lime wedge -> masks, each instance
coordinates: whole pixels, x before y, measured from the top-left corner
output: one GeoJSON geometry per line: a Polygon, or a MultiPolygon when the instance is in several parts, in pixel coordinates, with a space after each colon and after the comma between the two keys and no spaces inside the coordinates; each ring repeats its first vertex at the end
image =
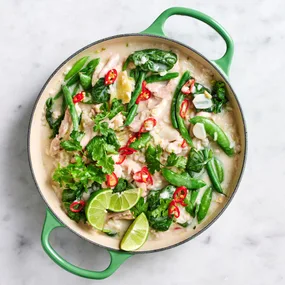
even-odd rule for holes
{"type": "Polygon", "coordinates": [[[149,224],[147,218],[144,213],[141,213],[134,221],[130,226],[126,232],[121,242],[120,247],[122,250],[129,251],[133,251],[138,249],[144,244],[147,239],[149,231],[149,224]]]}
{"type": "Polygon", "coordinates": [[[111,195],[110,204],[108,209],[114,212],[120,212],[128,210],[132,208],[138,201],[141,196],[141,194],[142,190],[140,188],[136,188],[134,189],[126,190],[120,193],[115,193],[111,195]]]}
{"type": "Polygon", "coordinates": [[[112,194],[112,190],[110,189],[106,189],[108,190],[100,190],[93,192],[87,202],[85,209],[86,216],[89,223],[94,227],[99,230],[103,230],[104,225],[105,223],[107,211],[105,210],[109,208],[110,200],[110,198],[112,194]]]}

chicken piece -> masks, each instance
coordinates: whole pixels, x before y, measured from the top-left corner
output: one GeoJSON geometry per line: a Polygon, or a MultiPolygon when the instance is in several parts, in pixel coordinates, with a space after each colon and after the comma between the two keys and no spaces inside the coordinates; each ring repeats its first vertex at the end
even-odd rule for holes
{"type": "Polygon", "coordinates": [[[107,73],[110,70],[114,68],[118,65],[120,58],[119,54],[115,54],[111,56],[106,64],[102,69],[99,74],[99,78],[104,77],[107,73]]]}
{"type": "Polygon", "coordinates": [[[147,84],[147,88],[152,92],[155,97],[166,99],[168,100],[172,98],[173,94],[177,84],[176,80],[172,79],[174,80],[170,80],[167,84],[163,85],[161,82],[155,83],[151,83],[147,84]]]}
{"type": "Polygon", "coordinates": [[[86,112],[83,112],[82,115],[82,123],[84,130],[84,132],[85,134],[80,142],[81,145],[83,149],[84,149],[89,142],[96,134],[97,133],[93,131],[94,125],[94,121],[90,118],[86,112]]]}
{"type": "Polygon", "coordinates": [[[109,126],[109,128],[116,130],[114,131],[119,130],[122,126],[123,128],[124,122],[125,116],[124,116],[120,113],[118,113],[115,117],[111,119],[108,126],[109,126]]]}
{"type": "Polygon", "coordinates": [[[130,210],[128,210],[123,212],[117,213],[108,213],[107,215],[107,219],[122,220],[130,220],[134,219],[133,215],[130,210]]]}
{"type": "Polygon", "coordinates": [[[60,150],[60,140],[58,135],[56,135],[56,136],[51,142],[49,150],[49,154],[52,156],[53,156],[57,155],[60,150]]]}

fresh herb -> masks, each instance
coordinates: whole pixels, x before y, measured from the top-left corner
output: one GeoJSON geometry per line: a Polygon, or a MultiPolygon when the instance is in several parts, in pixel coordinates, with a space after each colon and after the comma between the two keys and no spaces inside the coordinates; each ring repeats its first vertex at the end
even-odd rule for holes
{"type": "Polygon", "coordinates": [[[60,146],[64,149],[68,151],[78,151],[82,150],[82,146],[80,144],[81,139],[83,138],[84,134],[83,132],[76,131],[72,131],[72,132],[70,135],[70,139],[65,141],[61,141],[60,146]]]}
{"type": "Polygon", "coordinates": [[[65,202],[74,202],[72,201],[76,200],[76,191],[75,191],[71,189],[64,189],[62,193],[62,201],[65,202]]]}
{"type": "Polygon", "coordinates": [[[160,157],[162,153],[162,149],[159,145],[155,147],[151,145],[149,145],[145,153],[146,162],[149,170],[152,175],[153,173],[154,175],[155,171],[160,171],[161,167],[160,161],[160,157]]]}
{"type": "Polygon", "coordinates": [[[202,151],[200,150],[199,152],[197,149],[193,148],[192,147],[188,155],[188,160],[186,165],[186,169],[189,174],[193,177],[193,172],[196,173],[200,173],[204,168],[207,163],[212,157],[212,151],[210,152],[208,157],[205,157],[202,151]]]}
{"type": "Polygon", "coordinates": [[[128,180],[121,178],[120,179],[119,177],[118,182],[114,189],[113,188],[113,193],[120,192],[130,189],[134,188],[134,187],[130,182],[129,184],[128,180]]]}
{"type": "Polygon", "coordinates": [[[117,100],[119,99],[115,98],[112,101],[110,111],[108,115],[109,120],[110,119],[114,118],[117,114],[125,110],[124,106],[122,102],[122,100],[117,100]]]}
{"type": "Polygon", "coordinates": [[[80,83],[84,90],[87,90],[91,85],[91,83],[92,79],[90,75],[87,75],[81,72],[79,72],[79,77],[80,83]]]}
{"type": "Polygon", "coordinates": [[[123,70],[125,70],[130,62],[131,62],[137,67],[146,72],[150,71],[156,73],[167,71],[171,69],[177,61],[177,55],[171,51],[166,51],[158,49],[146,49],[144,50],[136,51],[128,57],[126,61],[123,66],[123,70]]]}
{"type": "Polygon", "coordinates": [[[96,83],[92,89],[91,95],[92,101],[93,104],[97,104],[102,103],[109,101],[110,97],[109,88],[109,86],[105,85],[104,80],[104,78],[100,78],[96,83]]]}
{"type": "Polygon", "coordinates": [[[105,174],[102,171],[102,169],[91,164],[87,166],[83,163],[82,158],[76,154],[75,159],[75,163],[70,164],[65,167],[58,166],[55,171],[52,178],[55,181],[59,183],[62,188],[69,189],[76,191],[80,191],[82,192],[87,190],[91,183],[95,181],[101,184],[106,180],[105,174]]]}
{"type": "Polygon", "coordinates": [[[227,97],[226,96],[226,88],[225,83],[220,81],[216,81],[213,87],[212,94],[212,98],[213,106],[205,111],[219,113],[221,112],[224,106],[228,101],[227,97]]]}
{"type": "Polygon", "coordinates": [[[108,156],[108,154],[113,154],[117,153],[115,147],[112,145],[108,144],[104,138],[102,137],[96,136],[87,144],[86,149],[89,155],[89,156],[92,160],[97,162],[97,166],[101,166],[104,173],[111,174],[114,170],[114,162],[112,158],[113,157],[108,156]]]}
{"type": "Polygon", "coordinates": [[[140,197],[140,198],[137,203],[131,210],[132,213],[134,217],[135,217],[139,216],[142,212],[146,213],[148,209],[148,203],[146,202],[145,201],[143,197],[140,197]]]}
{"type": "Polygon", "coordinates": [[[184,170],[186,166],[187,158],[182,156],[178,156],[174,153],[171,153],[168,157],[167,159],[166,166],[173,166],[184,170]]]}

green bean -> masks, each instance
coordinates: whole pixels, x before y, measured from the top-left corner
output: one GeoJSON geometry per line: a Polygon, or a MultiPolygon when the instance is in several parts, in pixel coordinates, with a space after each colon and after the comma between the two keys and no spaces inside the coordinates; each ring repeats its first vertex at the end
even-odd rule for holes
{"type": "Polygon", "coordinates": [[[151,83],[156,82],[166,81],[170,80],[179,76],[179,73],[178,72],[174,72],[172,73],[168,73],[162,76],[158,75],[151,75],[145,78],[145,80],[147,83],[151,83]]]}
{"type": "Polygon", "coordinates": [[[179,131],[181,135],[186,142],[192,147],[193,147],[193,143],[190,135],[187,128],[186,128],[184,120],[180,115],[180,110],[182,102],[184,99],[183,93],[179,92],[176,103],[176,120],[178,125],[179,131]]]}
{"type": "Polygon", "coordinates": [[[211,187],[207,188],[202,197],[201,201],[197,215],[197,218],[199,224],[206,216],[209,210],[212,199],[212,196],[213,192],[211,187]]]}
{"type": "Polygon", "coordinates": [[[70,112],[71,117],[73,125],[73,130],[76,131],[78,130],[79,126],[79,119],[76,111],[75,106],[73,102],[71,94],[67,86],[63,84],[62,89],[64,96],[66,104],[70,112]]]}
{"type": "Polygon", "coordinates": [[[144,72],[140,72],[134,91],[133,91],[131,99],[128,105],[128,110],[130,110],[134,105],[135,104],[138,97],[142,90],[142,84],[144,80],[145,76],[145,74],[144,72]]]}
{"type": "Polygon", "coordinates": [[[181,89],[186,82],[190,79],[190,72],[188,71],[186,71],[182,76],[178,84],[174,93],[171,105],[171,118],[172,124],[174,128],[178,129],[178,124],[176,118],[176,104],[177,98],[181,90],[181,89]]]}
{"type": "Polygon", "coordinates": [[[96,68],[100,62],[100,58],[96,58],[94,59],[89,62],[88,63],[81,71],[83,73],[90,76],[93,74],[96,68]]]}
{"type": "Polygon", "coordinates": [[[85,64],[89,57],[90,56],[85,56],[87,57],[84,57],[78,60],[72,67],[70,71],[66,74],[64,79],[67,80],[73,76],[78,73],[85,64]]]}
{"type": "Polygon", "coordinates": [[[144,133],[140,136],[141,137],[137,139],[128,146],[132,148],[138,150],[146,146],[146,144],[150,141],[151,137],[150,133],[148,132],[144,133]]]}
{"type": "Polygon", "coordinates": [[[216,141],[217,143],[223,150],[228,156],[232,156],[234,153],[234,149],[231,145],[230,141],[228,137],[220,127],[211,120],[207,118],[201,116],[197,116],[190,119],[190,123],[194,124],[198,123],[202,123],[204,126],[206,133],[214,139],[216,136],[216,141]]]}
{"type": "Polygon", "coordinates": [[[138,108],[138,104],[134,104],[132,108],[130,110],[127,116],[125,123],[126,126],[129,126],[131,124],[137,113],[138,108]]]}
{"type": "Polygon", "coordinates": [[[188,193],[185,201],[185,202],[187,205],[185,208],[188,213],[193,217],[195,217],[195,213],[196,205],[195,203],[197,199],[199,192],[198,190],[194,190],[190,193],[192,194],[188,193]]]}
{"type": "Polygon", "coordinates": [[[165,179],[171,184],[178,187],[183,186],[190,190],[194,189],[198,189],[201,188],[207,184],[204,181],[192,178],[191,178],[189,174],[185,172],[181,174],[176,173],[166,168],[162,168],[162,174],[165,179]]]}

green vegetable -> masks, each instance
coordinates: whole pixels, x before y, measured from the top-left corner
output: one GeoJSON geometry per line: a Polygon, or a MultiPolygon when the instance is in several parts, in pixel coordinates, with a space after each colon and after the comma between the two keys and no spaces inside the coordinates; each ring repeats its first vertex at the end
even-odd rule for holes
{"type": "Polygon", "coordinates": [[[82,146],[80,144],[81,139],[83,138],[84,134],[83,132],[76,131],[72,131],[72,133],[70,135],[71,139],[66,141],[62,141],[60,142],[60,146],[64,149],[68,151],[78,151],[82,150],[82,146]]]}
{"type": "Polygon", "coordinates": [[[88,63],[85,68],[82,69],[81,72],[82,73],[86,75],[90,75],[89,76],[93,75],[94,72],[96,68],[100,62],[100,58],[96,58],[94,59],[89,62],[88,63]]]}
{"type": "Polygon", "coordinates": [[[196,215],[196,208],[197,204],[195,203],[197,199],[199,192],[198,190],[193,190],[192,192],[187,194],[186,199],[184,201],[185,205],[186,203],[187,205],[185,208],[188,213],[193,217],[197,216],[196,215]]]}
{"type": "Polygon", "coordinates": [[[212,192],[213,192],[211,187],[209,187],[204,193],[202,197],[201,201],[197,215],[198,224],[199,223],[206,217],[206,216],[210,207],[210,206],[212,199],[212,192]]]}
{"type": "Polygon", "coordinates": [[[113,193],[120,192],[130,189],[134,188],[134,187],[130,182],[129,184],[128,180],[121,178],[120,179],[119,177],[118,182],[114,189],[113,188],[113,193]]]}
{"type": "Polygon", "coordinates": [[[145,147],[146,145],[151,139],[152,138],[149,132],[145,132],[147,133],[140,134],[142,135],[128,146],[134,149],[139,150],[145,147]]]}
{"type": "Polygon", "coordinates": [[[186,158],[182,156],[178,156],[174,153],[171,153],[168,157],[167,159],[166,166],[170,167],[172,166],[176,167],[180,169],[185,169],[187,160],[186,158]]]}
{"type": "Polygon", "coordinates": [[[133,92],[132,93],[131,99],[128,105],[128,110],[132,110],[130,109],[135,105],[136,101],[140,94],[142,90],[142,84],[144,80],[145,76],[145,73],[140,71],[138,79],[136,82],[135,88],[133,92]]]}
{"type": "Polygon", "coordinates": [[[180,92],[177,97],[176,104],[176,119],[178,126],[179,131],[181,135],[186,142],[192,147],[193,147],[193,143],[190,135],[187,128],[186,128],[184,120],[180,115],[180,109],[182,102],[184,99],[184,95],[180,92]]]}
{"type": "Polygon", "coordinates": [[[113,237],[117,235],[118,235],[118,233],[108,229],[103,229],[103,232],[107,235],[111,237],[113,237]]]}
{"type": "Polygon", "coordinates": [[[118,100],[117,98],[114,98],[111,103],[111,108],[109,114],[108,113],[108,118],[110,119],[114,118],[117,114],[123,111],[124,111],[124,104],[123,106],[122,100],[118,100]]]}
{"type": "Polygon", "coordinates": [[[198,173],[200,173],[204,168],[207,163],[212,157],[212,151],[208,153],[208,157],[206,158],[203,153],[203,151],[198,151],[197,149],[193,148],[192,147],[188,155],[188,160],[186,165],[186,169],[188,173],[192,176],[193,176],[193,172],[198,173]]]}
{"type": "Polygon", "coordinates": [[[194,124],[198,123],[202,123],[204,126],[206,133],[214,139],[216,135],[216,141],[217,143],[223,150],[228,156],[232,156],[234,153],[234,149],[231,145],[230,141],[228,137],[220,127],[211,120],[201,116],[197,116],[190,119],[190,123],[194,124]]]}
{"type": "Polygon", "coordinates": [[[92,82],[91,76],[85,74],[81,72],[79,72],[79,75],[80,83],[84,90],[87,90],[91,85],[91,80],[92,82]]]}
{"type": "Polygon", "coordinates": [[[128,114],[125,122],[125,126],[129,126],[131,124],[135,117],[137,113],[138,108],[138,104],[134,104],[131,108],[128,114]]]}
{"type": "Polygon", "coordinates": [[[192,178],[189,174],[185,172],[181,174],[176,173],[166,168],[162,168],[162,174],[167,181],[171,184],[178,187],[181,186],[185,186],[188,190],[197,189],[204,187],[206,184],[204,181],[192,178]]]}
{"type": "Polygon", "coordinates": [[[87,56],[85,57],[84,57],[80,59],[73,65],[71,69],[66,75],[64,79],[65,81],[67,80],[76,74],[82,69],[89,57],[87,56]]]}
{"type": "Polygon", "coordinates": [[[156,82],[166,81],[170,80],[179,76],[179,73],[178,72],[174,72],[172,73],[168,73],[162,76],[158,75],[151,75],[146,77],[145,80],[147,83],[151,83],[156,82]]]}
{"type": "Polygon", "coordinates": [[[74,97],[78,92],[80,88],[80,84],[78,82],[73,89],[72,93],[72,97],[74,97]]]}
{"type": "Polygon", "coordinates": [[[148,208],[148,203],[146,203],[143,197],[140,197],[139,201],[137,203],[131,210],[132,213],[134,217],[135,217],[139,216],[142,212],[146,213],[148,208]]]}
{"type": "Polygon", "coordinates": [[[220,160],[215,157],[213,157],[214,168],[220,183],[222,183],[224,180],[224,171],[223,166],[220,160]]]}
{"type": "Polygon", "coordinates": [[[65,101],[70,112],[71,117],[73,125],[73,130],[76,131],[78,130],[79,126],[79,120],[75,107],[74,103],[73,103],[71,94],[67,86],[63,85],[62,88],[63,93],[64,95],[65,101]]]}
{"type": "Polygon", "coordinates": [[[180,93],[181,89],[186,82],[191,78],[190,73],[189,71],[186,71],[182,76],[175,90],[172,101],[171,106],[171,118],[172,124],[174,128],[178,129],[178,125],[176,115],[176,106],[177,98],[180,93]]]}
{"type": "Polygon", "coordinates": [[[76,191],[69,189],[64,189],[62,193],[62,201],[65,202],[74,202],[72,201],[76,200],[76,191]]]}
{"type": "MultiPolygon", "coordinates": [[[[213,159],[215,158],[211,158],[207,163],[206,166],[207,172],[212,183],[214,189],[218,192],[224,195],[222,187],[220,183],[220,182],[223,178],[223,169],[218,166],[218,168],[215,166],[217,165],[215,161],[218,161],[213,159]]],[[[209,157],[209,153],[212,151],[208,149],[204,149],[203,152],[204,156],[207,158],[209,157]]]]}
{"type": "Polygon", "coordinates": [[[228,101],[227,97],[226,96],[226,87],[224,82],[218,81],[214,84],[212,92],[212,100],[213,104],[212,107],[204,111],[207,111],[216,113],[220,113],[222,110],[224,106],[228,101]]]}
{"type": "Polygon", "coordinates": [[[96,83],[92,89],[91,93],[92,103],[95,104],[103,103],[109,101],[110,97],[109,90],[109,86],[104,84],[104,78],[100,78],[96,83]]]}
{"type": "Polygon", "coordinates": [[[84,211],[78,212],[76,213],[71,211],[70,208],[71,202],[63,202],[63,205],[69,218],[73,220],[78,223],[79,222],[81,221],[86,222],[86,216],[84,211]]]}
{"type": "Polygon", "coordinates": [[[132,69],[130,72],[130,77],[132,77],[135,81],[136,83],[139,77],[140,72],[138,68],[134,68],[136,69],[132,69]]]}
{"type": "Polygon", "coordinates": [[[67,189],[83,191],[87,191],[88,187],[95,181],[101,184],[106,180],[105,174],[102,172],[101,168],[95,166],[91,164],[87,166],[83,163],[82,158],[76,154],[75,159],[75,163],[70,164],[65,167],[58,166],[55,171],[52,178],[55,181],[59,183],[60,187],[67,189]]]}
{"type": "Polygon", "coordinates": [[[144,71],[147,72],[149,71],[157,73],[170,70],[174,65],[177,61],[177,55],[174,53],[170,51],[166,51],[157,49],[146,49],[144,50],[136,51],[128,57],[126,61],[123,66],[123,70],[125,70],[130,62],[133,62],[134,65],[144,71]]]}
{"type": "Polygon", "coordinates": [[[155,171],[160,171],[161,168],[160,163],[160,157],[162,153],[162,149],[159,145],[155,147],[151,145],[149,145],[145,153],[146,162],[150,173],[154,175],[155,171]]]}
{"type": "Polygon", "coordinates": [[[114,163],[113,158],[107,155],[110,154],[116,153],[115,147],[112,145],[108,144],[104,138],[102,137],[96,136],[92,138],[92,140],[87,144],[86,149],[88,154],[91,159],[97,162],[97,166],[101,166],[104,173],[111,174],[114,170],[114,163]]]}
{"type": "Polygon", "coordinates": [[[52,131],[52,136],[50,137],[55,137],[58,132],[61,122],[62,121],[64,117],[64,113],[58,117],[55,121],[53,118],[53,113],[52,109],[54,104],[54,99],[52,98],[48,98],[46,102],[46,119],[52,131]]]}

